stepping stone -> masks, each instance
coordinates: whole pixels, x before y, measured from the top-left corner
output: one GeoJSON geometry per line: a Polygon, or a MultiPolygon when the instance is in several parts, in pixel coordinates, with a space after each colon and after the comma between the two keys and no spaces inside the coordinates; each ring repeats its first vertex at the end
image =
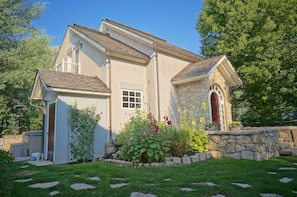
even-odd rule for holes
{"type": "Polygon", "coordinates": [[[30,167],[27,165],[23,165],[25,166],[20,166],[21,170],[22,169],[30,167]]]}
{"type": "Polygon", "coordinates": [[[75,177],[80,177],[80,175],[75,175],[75,177]]]}
{"type": "Polygon", "coordinates": [[[130,184],[128,183],[119,183],[115,184],[110,184],[110,187],[113,188],[119,188],[130,184]]]}
{"type": "Polygon", "coordinates": [[[72,189],[77,190],[92,189],[93,189],[96,187],[88,184],[82,183],[74,183],[76,184],[72,184],[71,187],[72,189]]]}
{"type": "Polygon", "coordinates": [[[297,191],[292,191],[292,193],[297,194],[297,191]]]}
{"type": "Polygon", "coordinates": [[[278,180],[283,183],[288,183],[292,181],[293,179],[294,178],[289,178],[285,177],[281,179],[278,180]]]}
{"type": "Polygon", "coordinates": [[[278,173],[275,172],[268,172],[268,174],[274,175],[278,173]]]}
{"type": "Polygon", "coordinates": [[[112,178],[112,180],[116,180],[121,181],[127,180],[127,178],[112,178]]]}
{"type": "Polygon", "coordinates": [[[202,185],[213,186],[217,186],[217,185],[211,182],[203,182],[199,183],[191,183],[194,185],[202,185]]]}
{"type": "Polygon", "coordinates": [[[20,182],[18,183],[22,182],[26,182],[34,180],[32,179],[34,178],[30,178],[26,179],[16,180],[13,182],[20,182]]]}
{"type": "Polygon", "coordinates": [[[90,177],[89,180],[98,181],[100,181],[100,178],[96,176],[92,177],[90,177]]]}
{"type": "Polygon", "coordinates": [[[59,184],[59,182],[57,181],[52,181],[54,182],[39,183],[34,184],[30,185],[29,186],[29,187],[34,188],[39,188],[44,189],[48,188],[53,187],[59,184]]]}
{"type": "Polygon", "coordinates": [[[179,188],[183,191],[194,191],[194,189],[190,188],[179,188]]]}
{"type": "Polygon", "coordinates": [[[243,188],[246,188],[251,187],[249,184],[239,183],[231,183],[233,184],[243,188]]]}
{"type": "Polygon", "coordinates": [[[297,168],[291,167],[280,167],[279,170],[296,170],[297,168]]]}
{"type": "Polygon", "coordinates": [[[132,192],[130,195],[130,197],[158,197],[156,195],[152,194],[147,194],[139,192],[132,192]]]}
{"type": "Polygon", "coordinates": [[[170,181],[172,179],[168,178],[166,179],[163,180],[165,181],[170,181]]]}
{"type": "Polygon", "coordinates": [[[284,196],[272,193],[261,193],[261,195],[260,193],[261,197],[282,197],[284,196]]]}
{"type": "Polygon", "coordinates": [[[51,196],[52,196],[56,195],[60,193],[59,191],[53,191],[48,194],[51,196]]]}
{"type": "Polygon", "coordinates": [[[226,197],[226,196],[221,194],[217,194],[217,195],[210,196],[213,197],[226,197]]]}

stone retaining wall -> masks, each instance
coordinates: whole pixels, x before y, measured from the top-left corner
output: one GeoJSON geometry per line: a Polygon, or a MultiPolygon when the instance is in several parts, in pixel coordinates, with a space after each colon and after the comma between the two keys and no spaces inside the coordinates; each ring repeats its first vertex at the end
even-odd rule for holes
{"type": "Polygon", "coordinates": [[[209,149],[215,149],[221,153],[223,157],[238,159],[242,159],[255,160],[259,161],[262,160],[267,160],[273,157],[278,157],[279,155],[280,144],[279,141],[279,128],[256,128],[251,130],[229,131],[207,131],[210,140],[209,149]]]}
{"type": "Polygon", "coordinates": [[[279,133],[280,150],[281,149],[286,149],[294,147],[297,147],[297,127],[295,126],[289,126],[285,127],[278,127],[279,133]]]}

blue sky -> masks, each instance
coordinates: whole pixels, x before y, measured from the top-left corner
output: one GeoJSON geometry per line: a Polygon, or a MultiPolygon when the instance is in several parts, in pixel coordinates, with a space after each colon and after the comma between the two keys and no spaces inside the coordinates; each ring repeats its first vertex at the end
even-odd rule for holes
{"type": "Polygon", "coordinates": [[[168,42],[200,55],[200,39],[199,34],[195,28],[197,20],[196,14],[201,13],[202,7],[202,0],[83,0],[39,0],[39,2],[49,2],[43,12],[43,17],[33,22],[33,25],[38,28],[43,30],[52,39],[51,46],[60,45],[62,41],[68,25],[76,23],[94,29],[98,29],[101,21],[107,18],[129,26],[149,33],[164,39],[168,42]]]}

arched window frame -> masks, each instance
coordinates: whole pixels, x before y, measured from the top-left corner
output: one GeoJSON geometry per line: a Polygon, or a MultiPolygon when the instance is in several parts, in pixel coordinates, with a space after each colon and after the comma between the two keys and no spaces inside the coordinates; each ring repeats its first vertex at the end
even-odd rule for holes
{"type": "Polygon", "coordinates": [[[221,127],[220,130],[222,131],[226,131],[227,129],[226,124],[226,120],[225,107],[224,96],[223,92],[219,86],[215,84],[214,84],[210,86],[208,95],[209,107],[210,113],[209,114],[211,122],[213,121],[212,117],[211,104],[211,97],[212,93],[216,93],[218,95],[219,101],[219,107],[220,123],[221,127]]]}

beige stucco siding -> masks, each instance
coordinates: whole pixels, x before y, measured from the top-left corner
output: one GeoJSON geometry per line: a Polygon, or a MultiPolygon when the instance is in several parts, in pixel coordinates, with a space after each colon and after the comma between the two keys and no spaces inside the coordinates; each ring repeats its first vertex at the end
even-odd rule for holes
{"type": "Polygon", "coordinates": [[[178,108],[177,103],[177,99],[175,87],[171,84],[171,79],[186,66],[190,63],[189,62],[184,60],[178,59],[166,54],[158,52],[158,61],[159,81],[160,113],[160,120],[163,120],[164,115],[169,115],[169,116],[171,120],[172,118],[174,125],[178,117],[177,108],[178,108]]]}
{"type": "Polygon", "coordinates": [[[112,129],[113,135],[117,133],[122,129],[124,125],[130,118],[134,113],[136,109],[122,108],[122,89],[128,89],[142,92],[142,110],[147,110],[147,106],[145,103],[147,100],[147,95],[146,80],[147,82],[146,73],[146,67],[143,65],[135,64],[135,63],[112,58],[111,61],[111,85],[112,97],[111,95],[112,103],[112,129]]]}

